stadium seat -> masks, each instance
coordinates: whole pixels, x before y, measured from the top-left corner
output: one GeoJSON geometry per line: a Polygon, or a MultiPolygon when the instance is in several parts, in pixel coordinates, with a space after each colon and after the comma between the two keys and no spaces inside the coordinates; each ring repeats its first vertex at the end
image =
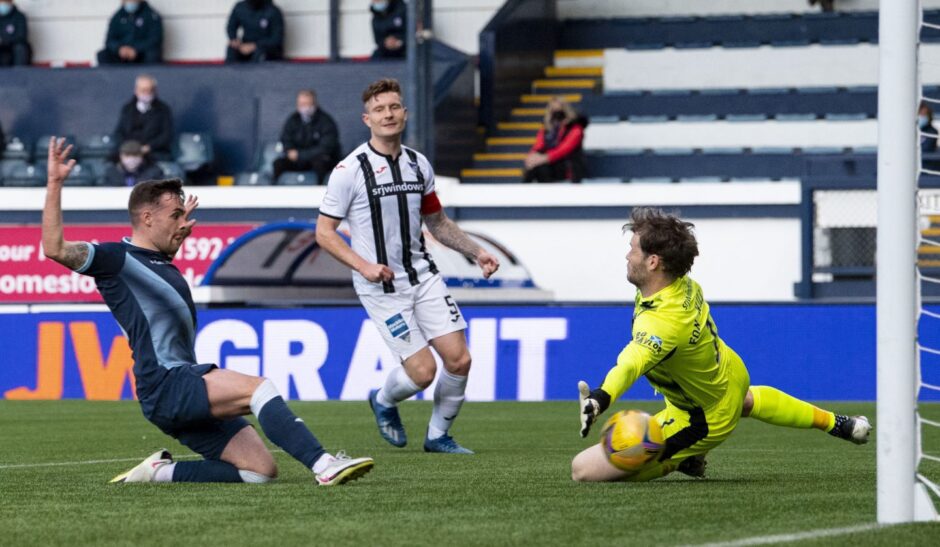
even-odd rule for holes
{"type": "Polygon", "coordinates": [[[110,163],[109,159],[105,157],[100,157],[94,156],[90,157],[84,156],[81,164],[86,171],[94,180],[94,185],[103,185],[106,172],[110,163]]]}
{"type": "Polygon", "coordinates": [[[5,178],[10,174],[16,169],[21,167],[27,165],[27,161],[23,159],[4,159],[0,161],[0,179],[5,178]]]}
{"type": "Polygon", "coordinates": [[[113,154],[116,148],[116,143],[111,135],[93,135],[82,142],[80,147],[81,157],[85,159],[92,158],[108,158],[113,154]]]}
{"type": "Polygon", "coordinates": [[[277,181],[277,184],[283,186],[310,185],[315,185],[319,184],[319,178],[315,172],[309,171],[311,172],[286,172],[281,174],[277,181]]]}
{"type": "Polygon", "coordinates": [[[175,159],[177,164],[187,173],[195,172],[208,167],[213,163],[214,157],[213,145],[211,136],[207,133],[193,133],[185,132],[180,134],[177,140],[177,154],[175,159]]]}
{"type": "MultiPolygon", "coordinates": [[[[65,186],[92,186],[96,185],[97,179],[97,175],[95,171],[83,162],[76,164],[69,176],[64,183],[65,186]]],[[[46,174],[46,169],[37,169],[37,171],[41,172],[44,180],[46,174]]]]}
{"type": "Polygon", "coordinates": [[[234,181],[234,185],[239,186],[266,186],[270,185],[270,176],[259,172],[244,172],[236,174],[234,181]]]}
{"type": "Polygon", "coordinates": [[[184,180],[185,178],[185,173],[182,167],[178,163],[170,161],[157,162],[157,164],[163,172],[164,177],[170,179],[174,178],[184,180]]]}
{"type": "Polygon", "coordinates": [[[26,162],[28,162],[30,158],[30,151],[28,146],[20,139],[16,137],[12,137],[7,143],[6,147],[2,155],[2,160],[20,160],[26,162]]]}
{"type": "Polygon", "coordinates": [[[283,145],[280,141],[266,142],[260,149],[255,169],[261,176],[266,177],[269,185],[273,180],[273,162],[284,155],[284,150],[283,145]]]}
{"type": "Polygon", "coordinates": [[[45,185],[44,176],[32,165],[24,163],[17,163],[4,178],[4,186],[29,187],[41,187],[45,185]]]}

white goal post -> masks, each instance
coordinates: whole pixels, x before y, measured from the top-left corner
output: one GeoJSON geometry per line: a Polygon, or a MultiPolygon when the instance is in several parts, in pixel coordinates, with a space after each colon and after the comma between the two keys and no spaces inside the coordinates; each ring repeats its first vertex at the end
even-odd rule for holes
{"type": "Polygon", "coordinates": [[[922,12],[919,0],[880,0],[879,39],[877,242],[877,413],[876,428],[877,450],[877,521],[885,524],[937,519],[937,514],[926,487],[917,480],[917,468],[920,448],[916,407],[918,379],[917,319],[920,313],[917,263],[918,223],[917,183],[919,172],[919,138],[916,121],[920,91],[918,72],[918,46],[922,12]]]}

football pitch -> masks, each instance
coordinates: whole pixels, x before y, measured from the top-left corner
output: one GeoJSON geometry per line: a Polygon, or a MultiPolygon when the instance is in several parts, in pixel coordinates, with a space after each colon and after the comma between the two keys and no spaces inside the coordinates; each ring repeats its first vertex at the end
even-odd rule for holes
{"type": "MultiPolygon", "coordinates": [[[[412,401],[401,406],[410,444],[402,450],[391,447],[378,437],[367,402],[290,403],[329,450],[375,457],[376,469],[359,481],[335,488],[317,487],[311,473],[283,453],[275,453],[281,471],[278,481],[267,485],[143,484],[113,485],[107,481],[163,446],[180,459],[194,456],[144,420],[135,402],[0,402],[0,545],[611,545],[696,545],[710,543],[746,545],[786,540],[815,545],[936,545],[940,539],[940,523],[876,527],[875,444],[856,446],[818,431],[784,429],[745,419],[730,440],[709,455],[708,478],[700,481],[677,474],[651,483],[576,484],[570,480],[570,459],[590,442],[579,438],[576,402],[467,403],[452,433],[462,444],[477,451],[475,456],[425,454],[420,448],[431,404],[412,401]]],[[[874,404],[824,404],[845,413],[875,415],[874,404]]],[[[940,433],[924,435],[928,453],[940,454],[940,433]]],[[[656,411],[658,403],[619,403],[611,409],[635,408],[656,411]]],[[[940,405],[921,406],[926,417],[940,420],[940,405]]],[[[935,480],[940,479],[940,464],[920,469],[935,480]]]]}

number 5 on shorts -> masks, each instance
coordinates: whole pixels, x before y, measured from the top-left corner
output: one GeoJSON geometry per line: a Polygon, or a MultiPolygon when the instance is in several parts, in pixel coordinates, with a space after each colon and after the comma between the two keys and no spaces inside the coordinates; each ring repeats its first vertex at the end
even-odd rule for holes
{"type": "Polygon", "coordinates": [[[456,304],[450,295],[445,296],[445,301],[449,308],[451,316],[451,322],[457,322],[460,318],[460,313],[458,308],[456,304]]]}

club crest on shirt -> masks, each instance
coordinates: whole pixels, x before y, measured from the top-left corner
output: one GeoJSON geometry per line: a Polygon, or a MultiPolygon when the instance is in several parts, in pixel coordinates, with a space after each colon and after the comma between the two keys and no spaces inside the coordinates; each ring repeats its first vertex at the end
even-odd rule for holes
{"type": "Polygon", "coordinates": [[[657,355],[662,352],[663,342],[661,338],[645,331],[638,331],[634,337],[634,342],[650,350],[657,355]]]}
{"type": "Polygon", "coordinates": [[[410,342],[410,332],[407,324],[400,313],[391,317],[385,321],[386,325],[393,337],[400,338],[406,342],[410,342]]]}

